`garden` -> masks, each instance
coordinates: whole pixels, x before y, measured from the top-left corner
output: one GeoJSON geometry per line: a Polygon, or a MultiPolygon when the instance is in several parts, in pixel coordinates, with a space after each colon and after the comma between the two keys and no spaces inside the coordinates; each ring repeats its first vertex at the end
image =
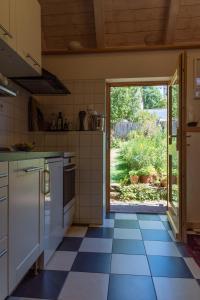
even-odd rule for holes
{"type": "MultiPolygon", "coordinates": [[[[140,203],[149,202],[153,203],[162,202],[163,205],[166,205],[167,195],[167,122],[166,118],[160,118],[158,113],[165,111],[165,115],[167,115],[166,102],[166,95],[157,87],[124,87],[122,88],[114,88],[111,92],[111,128],[112,126],[111,136],[111,198],[113,202],[120,201],[126,203],[140,203]]],[[[174,179],[176,176],[176,162],[174,162],[174,179]]],[[[176,181],[172,192],[176,194],[176,181]]]]}

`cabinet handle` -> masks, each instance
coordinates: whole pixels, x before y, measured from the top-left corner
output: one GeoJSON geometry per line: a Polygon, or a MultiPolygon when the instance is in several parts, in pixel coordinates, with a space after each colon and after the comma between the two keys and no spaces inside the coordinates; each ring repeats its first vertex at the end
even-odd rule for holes
{"type": "Polygon", "coordinates": [[[5,250],[0,253],[0,258],[4,256],[7,252],[7,250],[5,250]]]}
{"type": "Polygon", "coordinates": [[[3,29],[4,33],[3,35],[7,36],[12,39],[13,37],[9,31],[5,29],[3,25],[0,24],[0,27],[2,31],[3,29]]]}
{"type": "Polygon", "coordinates": [[[7,200],[7,197],[1,197],[0,200],[0,202],[3,202],[7,200]]]}
{"type": "Polygon", "coordinates": [[[32,167],[30,168],[24,169],[24,172],[29,173],[39,171],[43,169],[42,167],[32,167]]]}
{"type": "Polygon", "coordinates": [[[44,173],[44,195],[48,195],[50,192],[50,172],[49,170],[45,170],[44,173]]]}
{"type": "Polygon", "coordinates": [[[8,173],[0,173],[0,178],[8,177],[8,173]]]}
{"type": "Polygon", "coordinates": [[[77,167],[72,167],[74,168],[66,169],[64,167],[64,173],[66,173],[70,172],[77,169],[75,168],[77,167]]]}
{"type": "Polygon", "coordinates": [[[41,67],[40,66],[40,65],[29,53],[25,56],[30,59],[31,59],[35,66],[41,67]]]}

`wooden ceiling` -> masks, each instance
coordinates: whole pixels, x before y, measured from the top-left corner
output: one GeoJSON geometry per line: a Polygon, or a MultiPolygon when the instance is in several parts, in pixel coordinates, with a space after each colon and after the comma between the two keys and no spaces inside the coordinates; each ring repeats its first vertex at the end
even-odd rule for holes
{"type": "Polygon", "coordinates": [[[193,47],[200,47],[200,0],[39,0],[42,7],[43,50],[45,54],[52,53],[71,53],[70,42],[77,41],[84,47],[76,52],[108,51],[114,49],[157,49],[193,47]]]}

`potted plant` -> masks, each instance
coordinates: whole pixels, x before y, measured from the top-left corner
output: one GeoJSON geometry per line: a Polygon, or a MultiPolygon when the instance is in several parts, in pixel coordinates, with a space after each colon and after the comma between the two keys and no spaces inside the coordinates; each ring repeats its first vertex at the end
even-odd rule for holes
{"type": "Polygon", "coordinates": [[[140,182],[143,183],[151,183],[152,181],[153,175],[157,174],[156,173],[155,168],[152,166],[146,166],[148,167],[144,167],[138,171],[138,175],[140,176],[140,182]]]}
{"type": "Polygon", "coordinates": [[[139,180],[139,176],[137,175],[137,171],[133,170],[132,169],[129,173],[131,183],[133,184],[137,184],[139,180]]]}
{"type": "Polygon", "coordinates": [[[162,178],[161,176],[160,185],[162,187],[167,187],[167,181],[168,183],[167,176],[163,176],[162,178]]]}

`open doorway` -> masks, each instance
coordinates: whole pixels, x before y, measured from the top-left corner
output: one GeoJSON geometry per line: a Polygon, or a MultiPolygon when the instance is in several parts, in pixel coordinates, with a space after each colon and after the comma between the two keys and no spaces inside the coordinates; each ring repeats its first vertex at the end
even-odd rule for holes
{"type": "Polygon", "coordinates": [[[118,84],[120,83],[111,84],[109,89],[110,133],[110,178],[109,187],[110,211],[119,212],[165,213],[167,209],[167,119],[167,108],[168,86],[166,82],[162,83],[158,82],[154,83],[145,82],[143,83],[128,83],[118,84]]]}

